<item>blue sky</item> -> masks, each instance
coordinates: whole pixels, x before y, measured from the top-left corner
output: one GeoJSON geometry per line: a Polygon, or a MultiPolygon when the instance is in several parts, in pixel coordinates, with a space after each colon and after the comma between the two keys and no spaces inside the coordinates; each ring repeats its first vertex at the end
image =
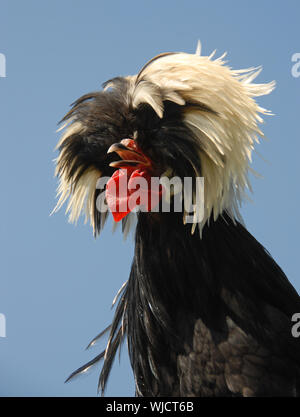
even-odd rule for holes
{"type": "MultiPolygon", "coordinates": [[[[264,69],[258,80],[262,82],[277,80],[277,88],[272,94],[258,101],[276,115],[267,119],[263,129],[268,139],[259,146],[252,166],[264,177],[258,180],[253,177],[253,203],[244,205],[242,212],[248,228],[267,248],[284,270],[298,291],[300,287],[298,260],[299,256],[299,126],[300,78],[291,76],[292,54],[300,52],[299,29],[300,1],[273,2],[265,0],[239,1],[122,1],[61,0],[43,1],[0,0],[0,52],[6,56],[6,78],[0,78],[1,197],[0,236],[1,255],[0,296],[0,312],[6,316],[7,338],[0,338],[0,396],[96,396],[97,371],[64,385],[64,379],[75,369],[99,351],[101,345],[89,352],[83,351],[89,341],[111,321],[111,302],[117,290],[128,277],[133,251],[132,238],[124,243],[119,232],[112,235],[110,222],[100,238],[95,241],[89,226],[80,221],[77,227],[68,223],[63,210],[54,216],[48,217],[55,203],[54,148],[57,141],[56,124],[68,109],[69,104],[84,93],[100,88],[102,82],[116,75],[134,74],[149,59],[159,52],[172,51],[194,52],[197,40],[201,39],[205,56],[216,49],[218,54],[228,51],[228,63],[235,68],[263,65],[264,69]]],[[[134,396],[133,378],[124,345],[121,363],[115,363],[106,394],[110,396],[134,396]]]]}

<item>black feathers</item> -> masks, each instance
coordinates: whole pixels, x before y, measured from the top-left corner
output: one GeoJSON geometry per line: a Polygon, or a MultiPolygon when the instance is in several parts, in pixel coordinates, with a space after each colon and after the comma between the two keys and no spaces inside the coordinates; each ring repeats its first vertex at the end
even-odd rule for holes
{"type": "Polygon", "coordinates": [[[205,226],[202,239],[195,235],[191,236],[188,228],[182,224],[180,216],[176,213],[163,215],[155,219],[140,213],[136,234],[136,249],[130,277],[120,297],[112,326],[100,379],[100,390],[105,389],[110,369],[118,347],[127,333],[130,358],[136,380],[137,394],[145,396],[281,396],[299,395],[300,371],[299,340],[292,337],[290,320],[293,313],[300,310],[300,298],[281,270],[262,246],[238,223],[234,224],[227,215],[221,216],[217,221],[205,226]]]}

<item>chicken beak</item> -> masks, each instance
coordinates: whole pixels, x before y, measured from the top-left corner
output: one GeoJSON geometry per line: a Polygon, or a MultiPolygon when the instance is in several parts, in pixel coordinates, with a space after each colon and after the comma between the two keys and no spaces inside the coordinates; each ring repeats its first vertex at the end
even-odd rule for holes
{"type": "Polygon", "coordinates": [[[146,166],[150,166],[150,160],[141,152],[137,148],[135,141],[131,139],[123,139],[121,142],[111,145],[107,152],[110,153],[114,152],[118,154],[121,160],[115,161],[108,165],[115,168],[120,168],[128,166],[133,167],[142,165],[146,166]]]}

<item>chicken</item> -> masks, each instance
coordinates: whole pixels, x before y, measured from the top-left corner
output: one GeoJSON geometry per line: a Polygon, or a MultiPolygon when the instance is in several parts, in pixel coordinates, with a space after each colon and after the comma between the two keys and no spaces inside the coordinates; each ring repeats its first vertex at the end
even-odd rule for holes
{"type": "Polygon", "coordinates": [[[227,67],[222,57],[201,56],[199,49],[196,54],[178,53],[163,53],[150,60],[137,75],[111,79],[103,84],[103,90],[87,94],[77,100],[62,121],[63,134],[57,146],[59,153],[56,163],[56,174],[59,178],[57,211],[68,199],[67,211],[71,222],[76,222],[83,211],[91,223],[95,235],[100,234],[110,210],[116,222],[121,222],[124,235],[135,226],[135,251],[129,278],[115,298],[116,309],[112,324],[93,340],[92,344],[107,331],[110,335],[105,351],[73,373],[70,378],[85,371],[100,360],[104,360],[99,380],[99,390],[104,391],[116,352],[126,338],[138,396],[300,396],[300,342],[291,332],[293,314],[300,311],[300,298],[284,273],[266,250],[244,227],[239,208],[250,186],[248,175],[254,145],[263,134],[259,127],[262,117],[271,113],[257,105],[255,97],[270,94],[276,83],[257,84],[253,82],[261,69],[234,70],[227,67]],[[167,181],[177,179],[183,187],[166,187],[167,181]],[[190,178],[189,186],[184,183],[184,178],[190,178]],[[159,179],[155,187],[152,178],[159,179]],[[165,204],[170,210],[162,210],[165,204]]]}

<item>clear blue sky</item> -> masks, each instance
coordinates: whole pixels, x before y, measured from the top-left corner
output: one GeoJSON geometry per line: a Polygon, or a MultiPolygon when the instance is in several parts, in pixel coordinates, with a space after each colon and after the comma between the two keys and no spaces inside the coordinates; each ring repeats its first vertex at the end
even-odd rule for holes
{"type": "MultiPolygon", "coordinates": [[[[109,323],[112,317],[111,302],[117,290],[128,277],[133,251],[132,239],[123,243],[120,233],[111,235],[111,223],[96,242],[89,226],[80,221],[77,227],[69,225],[62,209],[56,216],[48,217],[55,203],[56,180],[53,176],[54,147],[58,139],[55,125],[68,109],[69,104],[84,93],[100,88],[102,82],[116,75],[134,74],[146,61],[159,52],[172,51],[194,52],[197,40],[201,38],[204,55],[217,48],[219,55],[228,50],[229,64],[236,68],[264,65],[259,81],[278,81],[275,92],[259,101],[262,105],[273,110],[276,116],[267,118],[264,130],[269,139],[258,147],[259,156],[255,154],[253,167],[262,174],[263,179],[253,179],[253,203],[244,205],[242,212],[249,229],[268,249],[285,271],[296,288],[300,290],[299,265],[299,161],[300,79],[291,76],[291,56],[300,50],[299,25],[300,1],[214,1],[96,1],[62,0],[42,1],[0,0],[0,53],[5,54],[7,62],[7,78],[0,78],[1,191],[0,242],[1,247],[0,312],[7,318],[7,338],[0,338],[0,395],[37,396],[96,396],[98,371],[65,385],[64,380],[71,372],[98,352],[102,345],[90,352],[83,351],[88,342],[109,323]]],[[[121,364],[115,363],[107,391],[108,396],[134,396],[133,379],[124,345],[121,364]]]]}

